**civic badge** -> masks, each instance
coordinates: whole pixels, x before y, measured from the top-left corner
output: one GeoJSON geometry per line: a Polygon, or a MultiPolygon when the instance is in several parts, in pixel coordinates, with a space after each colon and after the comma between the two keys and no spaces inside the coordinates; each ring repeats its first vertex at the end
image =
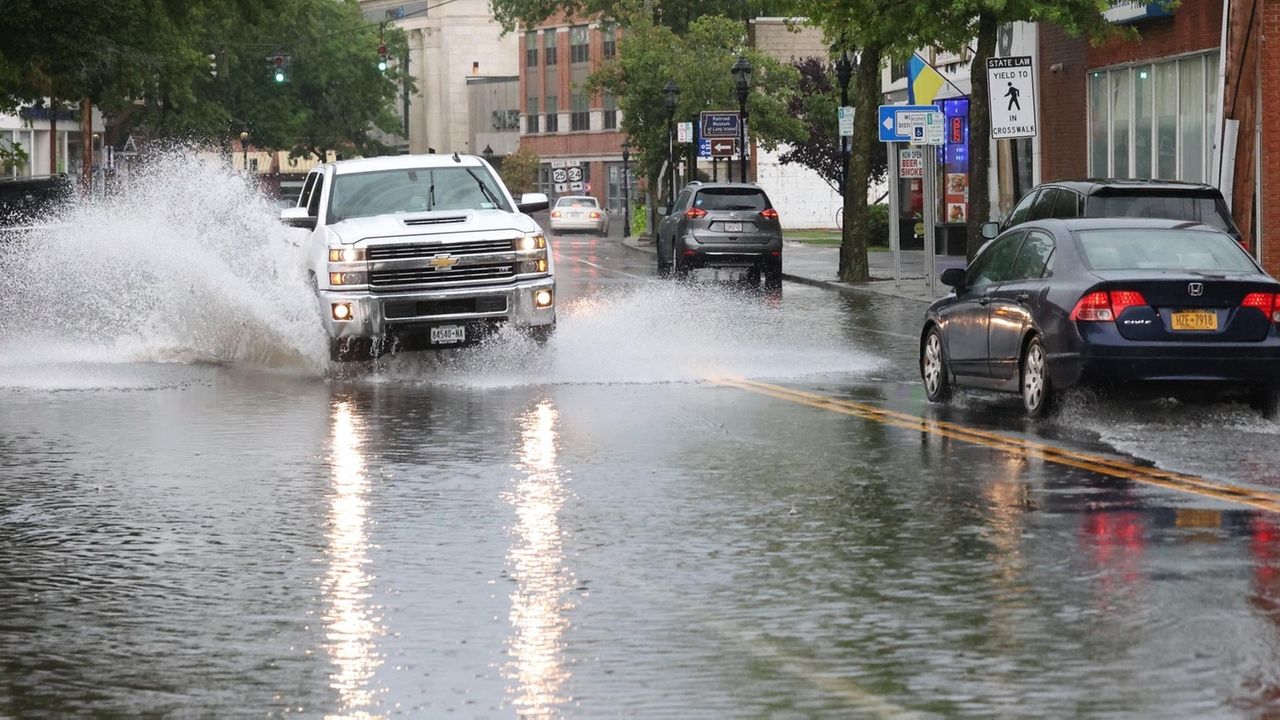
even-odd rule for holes
{"type": "Polygon", "coordinates": [[[1204,288],[1202,283],[1198,282],[1193,282],[1188,284],[1187,290],[1189,295],[1193,297],[1198,297],[1203,295],[1204,288]]]}
{"type": "Polygon", "coordinates": [[[446,270],[450,269],[458,263],[458,259],[452,257],[447,254],[442,254],[434,256],[430,261],[430,263],[436,270],[446,270]]]}

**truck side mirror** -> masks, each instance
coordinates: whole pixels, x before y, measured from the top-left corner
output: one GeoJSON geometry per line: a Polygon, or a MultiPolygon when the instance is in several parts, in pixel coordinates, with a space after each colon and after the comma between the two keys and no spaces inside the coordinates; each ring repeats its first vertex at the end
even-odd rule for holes
{"type": "Polygon", "coordinates": [[[517,203],[517,208],[519,212],[527,214],[542,211],[548,209],[549,205],[549,199],[547,195],[543,193],[523,193],[517,203]]]}
{"type": "Polygon", "coordinates": [[[293,207],[284,209],[280,214],[280,218],[281,222],[292,227],[308,229],[314,229],[317,224],[317,217],[309,215],[307,207],[293,207]]]}

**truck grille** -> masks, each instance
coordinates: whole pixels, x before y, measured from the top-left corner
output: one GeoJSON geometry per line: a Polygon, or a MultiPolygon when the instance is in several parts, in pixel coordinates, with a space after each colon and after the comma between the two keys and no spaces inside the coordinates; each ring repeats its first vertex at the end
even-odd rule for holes
{"type": "Polygon", "coordinates": [[[389,302],[384,305],[384,315],[389,319],[400,319],[404,318],[503,312],[508,308],[505,296],[480,297],[424,301],[407,301],[389,302]]]}
{"type": "Polygon", "coordinates": [[[462,215],[460,216],[450,216],[426,218],[420,218],[407,220],[403,221],[406,226],[420,226],[444,224],[451,224],[465,222],[468,216],[462,215]]]}
{"type": "Polygon", "coordinates": [[[367,256],[370,261],[433,257],[439,254],[446,254],[456,256],[514,252],[513,239],[503,239],[501,240],[484,240],[450,243],[421,243],[371,246],[367,248],[367,256]]]}
{"type": "Polygon", "coordinates": [[[376,287],[394,287],[414,285],[439,285],[455,283],[506,280],[514,278],[514,265],[510,263],[504,264],[487,263],[482,264],[459,266],[445,270],[439,270],[429,267],[374,271],[370,273],[370,284],[376,287]]]}

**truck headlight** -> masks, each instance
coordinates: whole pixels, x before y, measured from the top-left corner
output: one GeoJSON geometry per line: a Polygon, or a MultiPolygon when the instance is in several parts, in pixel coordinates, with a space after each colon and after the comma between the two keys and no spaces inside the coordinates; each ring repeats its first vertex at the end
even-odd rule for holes
{"type": "Polygon", "coordinates": [[[331,247],[328,251],[328,258],[329,262],[361,262],[366,260],[366,252],[364,248],[348,247],[331,247]]]}
{"type": "Polygon", "coordinates": [[[540,232],[527,234],[515,241],[515,249],[518,251],[533,251],[547,248],[546,237],[540,232]]]}
{"type": "Polygon", "coordinates": [[[527,260],[519,262],[519,268],[518,272],[521,274],[542,273],[547,272],[548,266],[548,261],[544,258],[539,258],[535,260],[527,260]]]}
{"type": "Polygon", "coordinates": [[[550,308],[553,303],[553,294],[551,289],[540,289],[533,292],[533,297],[536,307],[540,309],[550,308]]]}
{"type": "Polygon", "coordinates": [[[330,284],[334,286],[340,286],[363,285],[368,283],[368,275],[364,272],[331,272],[329,275],[330,284]]]}

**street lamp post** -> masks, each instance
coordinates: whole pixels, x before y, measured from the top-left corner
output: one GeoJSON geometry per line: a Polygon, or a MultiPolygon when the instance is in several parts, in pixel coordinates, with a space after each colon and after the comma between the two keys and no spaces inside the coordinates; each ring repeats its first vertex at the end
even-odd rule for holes
{"type": "Polygon", "coordinates": [[[630,223],[629,175],[630,144],[628,139],[624,139],[621,147],[622,167],[622,187],[624,198],[624,216],[623,235],[624,239],[629,237],[630,223]]]}
{"type": "Polygon", "coordinates": [[[664,89],[664,105],[667,119],[668,151],[667,160],[671,175],[669,194],[670,201],[668,205],[673,205],[676,197],[676,186],[678,179],[674,159],[674,135],[673,120],[680,90],[674,80],[669,80],[664,89]]]}
{"type": "MultiPolygon", "coordinates": [[[[836,72],[841,90],[841,108],[848,107],[848,87],[852,72],[852,61],[849,51],[842,45],[839,49],[839,55],[836,60],[836,72]]],[[[844,134],[840,134],[841,152],[840,195],[844,197],[846,190],[849,155],[848,139],[844,134]]]]}
{"type": "Polygon", "coordinates": [[[250,135],[248,131],[242,131],[239,136],[241,141],[242,151],[242,170],[246,173],[248,172],[247,155],[247,141],[250,135]]]}
{"type": "Polygon", "coordinates": [[[746,95],[751,89],[751,63],[740,54],[730,70],[733,75],[733,90],[737,91],[737,116],[739,120],[737,124],[737,163],[741,169],[739,171],[739,182],[746,182],[746,95]]]}

